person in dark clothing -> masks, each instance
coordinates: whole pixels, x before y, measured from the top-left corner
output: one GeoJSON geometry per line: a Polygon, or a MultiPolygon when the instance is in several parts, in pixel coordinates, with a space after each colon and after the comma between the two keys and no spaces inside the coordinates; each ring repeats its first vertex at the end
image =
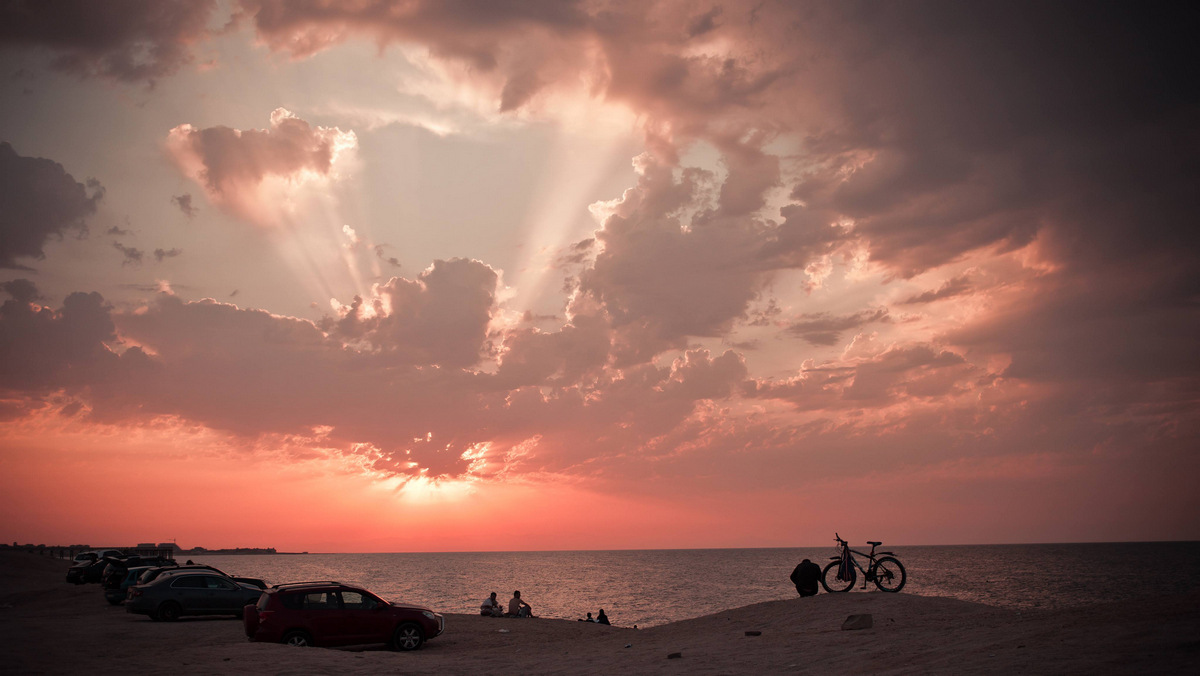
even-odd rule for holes
{"type": "Polygon", "coordinates": [[[597,617],[595,621],[598,623],[606,625],[610,625],[610,622],[604,610],[600,609],[597,617]]]}
{"type": "Polygon", "coordinates": [[[821,570],[819,566],[808,559],[804,559],[794,570],[789,578],[795,586],[797,591],[801,597],[812,596],[818,594],[818,585],[821,574],[821,570]]]}

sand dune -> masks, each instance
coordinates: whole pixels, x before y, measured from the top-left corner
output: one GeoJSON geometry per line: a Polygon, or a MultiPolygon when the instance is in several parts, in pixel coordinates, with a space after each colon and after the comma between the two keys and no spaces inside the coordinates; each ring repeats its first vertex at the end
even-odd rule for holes
{"type": "Polygon", "coordinates": [[[8,673],[156,673],[355,674],[360,673],[453,674],[813,674],[1200,674],[1200,595],[1128,601],[1065,611],[1016,612],[950,599],[862,592],[762,603],[643,630],[609,627],[559,620],[510,620],[449,613],[446,633],[416,653],[394,653],[379,647],[343,650],[292,648],[246,642],[240,621],[225,618],[187,619],[173,624],[157,623],[106,604],[96,584],[77,587],[63,583],[66,562],[20,553],[0,552],[0,671],[8,673]],[[865,611],[874,615],[875,627],[860,631],[840,631],[845,616],[865,611]],[[682,652],[682,659],[665,659],[670,652],[682,652]],[[747,630],[762,631],[761,636],[746,637],[747,630]]]}

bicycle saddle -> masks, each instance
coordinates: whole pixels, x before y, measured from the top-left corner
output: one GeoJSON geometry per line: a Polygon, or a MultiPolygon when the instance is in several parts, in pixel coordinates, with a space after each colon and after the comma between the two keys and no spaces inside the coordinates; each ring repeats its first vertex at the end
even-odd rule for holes
{"type": "Polygon", "coordinates": [[[868,541],[867,544],[874,546],[878,546],[882,544],[881,542],[873,541],[868,541]]]}

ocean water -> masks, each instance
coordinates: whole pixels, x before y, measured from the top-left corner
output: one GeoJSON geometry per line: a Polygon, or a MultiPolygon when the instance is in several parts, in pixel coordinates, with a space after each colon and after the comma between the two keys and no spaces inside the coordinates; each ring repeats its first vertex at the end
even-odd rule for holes
{"type": "MultiPolygon", "coordinates": [[[[787,577],[803,557],[823,565],[838,552],[828,548],[438,553],[189,556],[196,562],[212,564],[232,574],[259,577],[272,584],[296,581],[333,580],[364,587],[392,601],[418,604],[443,612],[474,613],[492,590],[504,604],[518,588],[539,616],[572,619],[604,608],[614,624],[652,626],[764,601],[792,598],[797,594],[787,577]]],[[[1200,542],[955,546],[882,546],[903,561],[909,578],[902,593],[950,597],[1007,608],[1058,608],[1139,597],[1179,594],[1200,589],[1200,542]]],[[[861,573],[853,593],[862,593],[861,573]]]]}

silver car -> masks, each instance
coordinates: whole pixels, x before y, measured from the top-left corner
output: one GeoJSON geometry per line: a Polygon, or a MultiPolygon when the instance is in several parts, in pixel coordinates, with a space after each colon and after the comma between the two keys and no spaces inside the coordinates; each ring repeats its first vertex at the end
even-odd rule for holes
{"type": "Polygon", "coordinates": [[[241,618],[246,605],[256,603],[263,590],[248,584],[239,583],[225,576],[210,571],[190,570],[161,575],[148,584],[128,587],[125,606],[128,613],[143,614],[160,621],[174,621],[184,615],[231,615],[241,618]]]}

